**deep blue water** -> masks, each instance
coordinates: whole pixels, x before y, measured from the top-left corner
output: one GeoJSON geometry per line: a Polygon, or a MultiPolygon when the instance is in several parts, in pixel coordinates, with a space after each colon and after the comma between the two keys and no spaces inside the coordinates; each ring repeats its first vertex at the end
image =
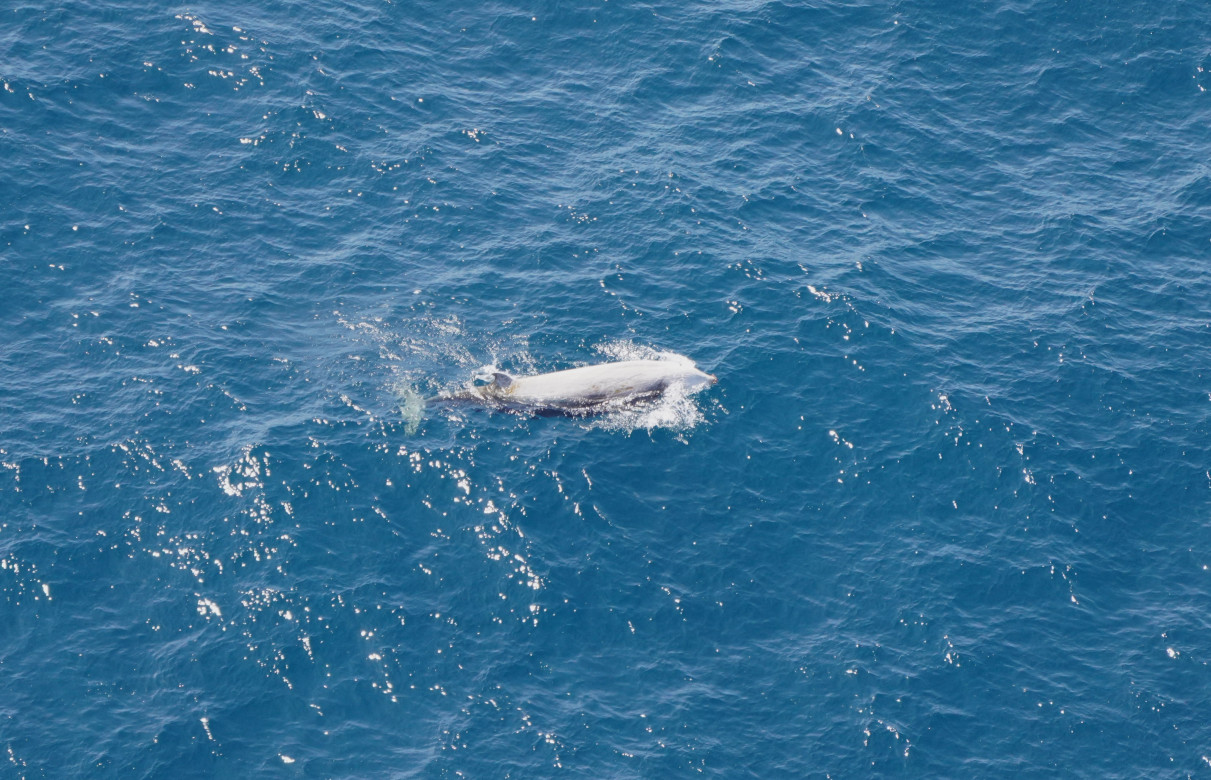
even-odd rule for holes
{"type": "Polygon", "coordinates": [[[1185,777],[1211,774],[1211,122],[1211,8],[1203,3],[626,3],[201,2],[172,6],[138,0],[15,1],[0,11],[0,777],[1004,777],[1185,777]],[[569,419],[417,408],[413,397],[457,386],[490,362],[521,374],[655,352],[686,354],[721,381],[696,397],[598,418],[569,419]]]}

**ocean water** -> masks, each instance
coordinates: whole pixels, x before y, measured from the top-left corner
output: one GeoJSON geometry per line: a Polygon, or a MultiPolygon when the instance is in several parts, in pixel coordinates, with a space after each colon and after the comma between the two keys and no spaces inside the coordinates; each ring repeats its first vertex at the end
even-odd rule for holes
{"type": "Polygon", "coordinates": [[[507,3],[71,0],[57,5],[15,0],[0,14],[0,777],[1006,777],[1187,777],[1211,775],[1211,95],[1211,9],[1205,3],[875,3],[550,1],[507,3]],[[720,380],[705,392],[599,417],[561,418],[422,407],[417,398],[461,385],[487,363],[521,374],[660,353],[684,354],[720,380]]]}

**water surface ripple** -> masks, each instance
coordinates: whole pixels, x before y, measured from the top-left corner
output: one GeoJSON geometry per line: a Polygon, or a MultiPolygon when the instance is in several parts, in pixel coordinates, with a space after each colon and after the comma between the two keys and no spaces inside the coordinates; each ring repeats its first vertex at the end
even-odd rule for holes
{"type": "Polygon", "coordinates": [[[1211,380],[1211,188],[1206,5],[1180,1],[1058,7],[1033,0],[976,5],[602,2],[468,5],[347,0],[331,4],[79,0],[53,9],[22,2],[0,11],[0,378],[0,775],[16,777],[786,777],[1195,776],[1211,769],[1211,524],[1211,380]],[[414,399],[460,383],[487,363],[525,374],[665,351],[689,356],[721,381],[692,399],[599,418],[565,419],[415,408],[414,399]]]}

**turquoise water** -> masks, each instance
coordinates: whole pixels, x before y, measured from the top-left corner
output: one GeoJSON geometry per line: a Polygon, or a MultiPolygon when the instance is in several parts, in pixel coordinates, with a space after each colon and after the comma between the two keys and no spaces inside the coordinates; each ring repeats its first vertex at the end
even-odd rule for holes
{"type": "Polygon", "coordinates": [[[794,777],[1193,776],[1211,773],[1211,464],[1206,453],[1211,417],[1211,202],[1208,9],[1204,4],[869,4],[548,2],[468,6],[355,0],[329,4],[204,2],[187,6],[84,0],[51,9],[24,3],[0,11],[0,512],[0,777],[794,777]],[[594,418],[556,418],[420,407],[416,399],[459,386],[489,363],[522,375],[665,352],[688,356],[720,382],[699,394],[594,418]]]}

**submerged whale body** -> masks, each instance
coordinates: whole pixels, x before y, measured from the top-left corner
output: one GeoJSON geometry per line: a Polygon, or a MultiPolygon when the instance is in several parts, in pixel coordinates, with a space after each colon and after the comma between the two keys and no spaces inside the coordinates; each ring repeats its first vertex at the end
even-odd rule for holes
{"type": "Polygon", "coordinates": [[[492,371],[490,382],[437,395],[427,400],[435,402],[466,402],[497,409],[545,414],[587,415],[604,412],[634,403],[658,399],[673,387],[690,394],[716,383],[716,377],[700,370],[688,359],[676,360],[632,360],[587,366],[544,374],[517,377],[501,371],[492,371]]]}

